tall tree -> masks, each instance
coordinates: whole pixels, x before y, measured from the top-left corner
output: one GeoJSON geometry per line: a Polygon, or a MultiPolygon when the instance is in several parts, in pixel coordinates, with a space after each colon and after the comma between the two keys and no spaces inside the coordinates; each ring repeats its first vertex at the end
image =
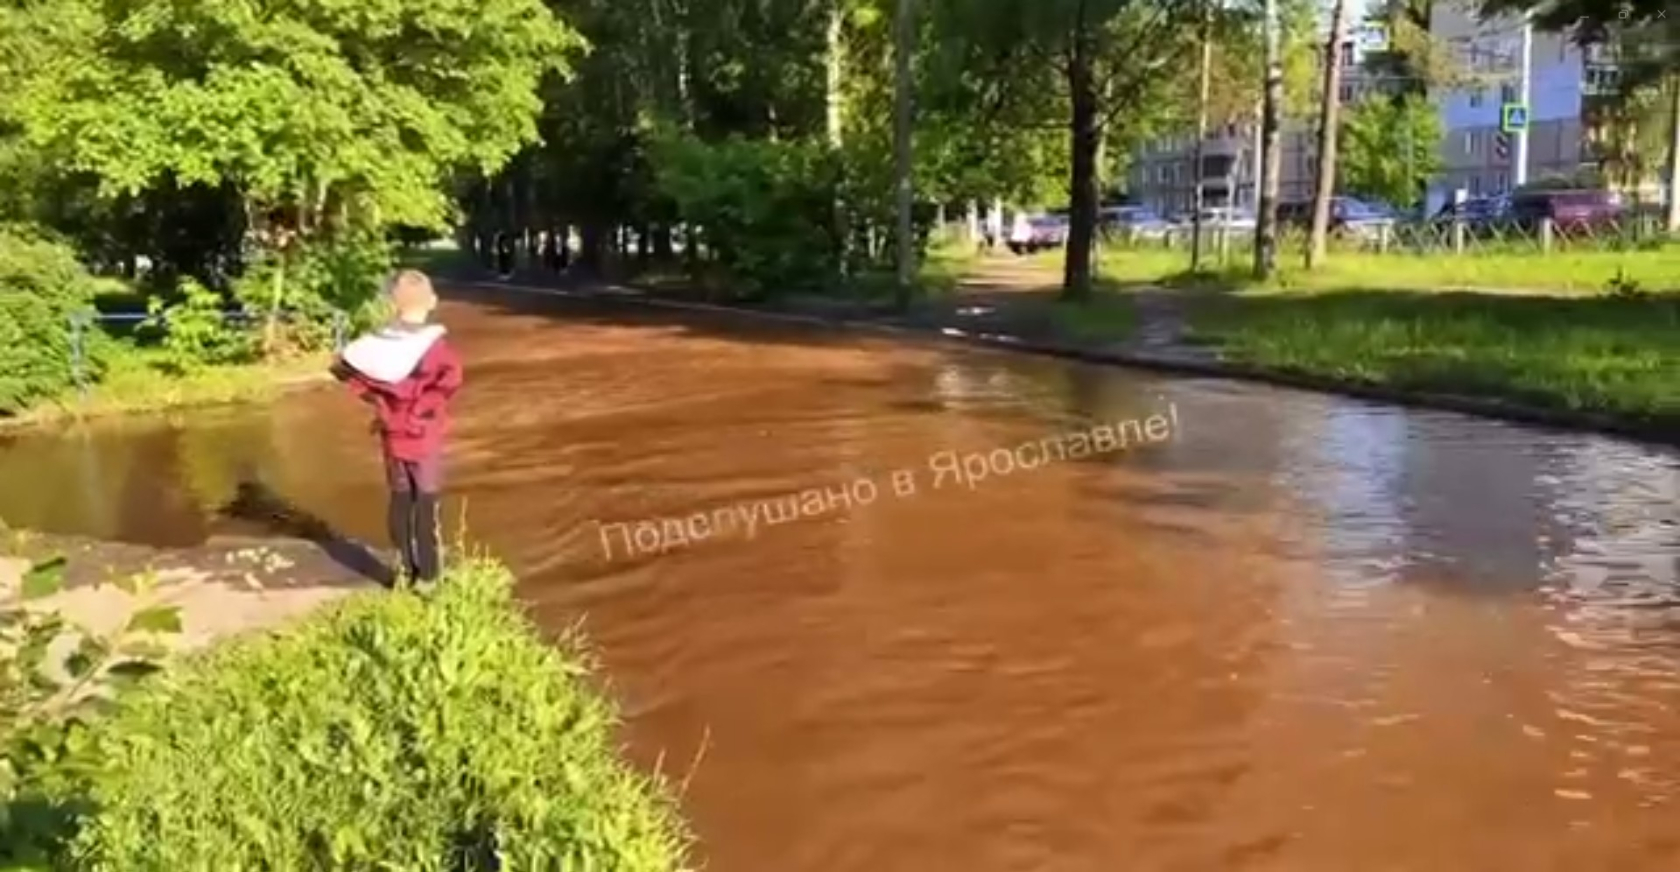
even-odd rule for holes
{"type": "Polygon", "coordinates": [[[1260,159],[1261,190],[1258,198],[1253,271],[1256,278],[1267,279],[1275,272],[1277,251],[1277,216],[1281,169],[1280,134],[1284,97],[1284,65],[1282,51],[1282,23],[1279,17],[1278,0],[1265,0],[1263,22],[1265,44],[1263,54],[1265,65],[1261,126],[1260,159]]]}
{"type": "Polygon", "coordinates": [[[1409,95],[1396,100],[1373,94],[1368,95],[1352,106],[1341,129],[1338,150],[1338,177],[1341,189],[1348,194],[1371,198],[1397,206],[1411,208],[1419,205],[1426,182],[1438,172],[1441,164],[1440,147],[1442,132],[1438,111],[1423,96],[1409,95]]]}
{"type": "Polygon", "coordinates": [[[1314,199],[1309,241],[1306,253],[1306,267],[1313,270],[1322,262],[1326,254],[1331,201],[1336,176],[1337,134],[1339,120],[1342,42],[1346,27],[1348,0],[1334,0],[1331,12],[1330,28],[1323,53],[1323,84],[1317,141],[1318,149],[1314,199]]]}
{"type": "Polygon", "coordinates": [[[1204,4],[1196,0],[943,0],[950,32],[939,34],[942,40],[979,45],[981,54],[1010,61],[1002,67],[1014,73],[999,83],[1015,104],[1041,108],[1039,123],[1059,123],[1066,132],[1070,164],[1068,184],[1070,224],[1063,280],[1063,295],[1074,300],[1088,297],[1092,286],[1092,263],[1100,190],[1099,154],[1112,126],[1130,125],[1132,114],[1147,115],[1153,102],[1163,97],[1193,55],[1204,4]]]}
{"type": "Polygon", "coordinates": [[[18,82],[17,113],[30,137],[74,169],[94,175],[108,195],[139,192],[160,181],[234,185],[258,212],[282,212],[294,230],[309,233],[326,220],[442,226],[450,214],[449,175],[460,166],[495,170],[535,137],[542,79],[564,69],[579,41],[539,0],[402,0],[351,8],[329,0],[302,0],[258,17],[239,4],[177,3],[166,0],[33,0],[27,3],[58,20],[50,34],[55,59],[18,82]]]}

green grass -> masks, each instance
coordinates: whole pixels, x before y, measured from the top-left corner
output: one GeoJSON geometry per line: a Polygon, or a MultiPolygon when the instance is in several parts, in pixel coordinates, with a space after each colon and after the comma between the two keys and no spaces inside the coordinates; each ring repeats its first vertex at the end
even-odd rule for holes
{"type": "MultiPolygon", "coordinates": [[[[1290,248],[1280,253],[1278,273],[1267,287],[1308,290],[1347,289],[1430,291],[1464,289],[1531,293],[1539,291],[1570,294],[1598,294],[1620,276],[1649,291],[1680,289],[1680,244],[1666,247],[1618,251],[1596,250],[1564,251],[1550,254],[1510,252],[1414,255],[1332,250],[1321,268],[1310,273],[1304,269],[1300,249],[1290,248]]],[[[1225,287],[1247,287],[1254,284],[1250,273],[1251,248],[1234,246],[1222,263],[1215,252],[1204,262],[1205,275],[1190,276],[1190,255],[1186,249],[1142,248],[1104,250],[1099,273],[1107,280],[1132,283],[1197,284],[1225,287]]]]}
{"type": "Polygon", "coordinates": [[[103,379],[90,386],[85,396],[74,390],[54,401],[40,404],[7,421],[0,421],[0,426],[17,426],[200,406],[264,400],[300,383],[326,379],[327,356],[313,355],[272,363],[206,367],[187,373],[173,373],[163,366],[163,355],[153,350],[124,350],[113,354],[103,379]]]}
{"type": "MultiPolygon", "coordinates": [[[[446,573],[435,594],[377,591],[356,594],[277,633],[234,638],[172,664],[126,693],[69,746],[70,756],[29,774],[23,799],[56,811],[62,841],[48,842],[53,868],[148,870],[316,869],[481,872],[492,869],[594,869],[621,872],[677,872],[685,867],[690,837],[664,780],[634,770],[617,752],[617,709],[593,680],[595,662],[575,635],[548,641],[514,600],[511,574],[493,562],[469,557],[446,573]]],[[[0,812],[0,837],[16,819],[0,812]]]]}
{"type": "Polygon", "coordinates": [[[1090,299],[1078,302],[1057,299],[1049,303],[1051,324],[1057,338],[1081,344],[1100,345],[1124,341],[1130,338],[1138,325],[1138,316],[1134,300],[1124,293],[1104,287],[1094,291],[1090,299]]]}
{"type": "Polygon", "coordinates": [[[1254,292],[1198,298],[1191,311],[1193,338],[1216,344],[1228,359],[1284,371],[1410,390],[1495,398],[1551,409],[1605,413],[1638,419],[1680,422],[1680,296],[1578,298],[1350,289],[1320,293],[1254,292]]]}
{"type": "MultiPolygon", "coordinates": [[[[933,244],[921,257],[915,277],[915,296],[922,299],[939,299],[948,296],[955,291],[964,275],[971,269],[979,256],[973,247],[959,242],[945,244],[933,244]]],[[[847,292],[869,303],[885,304],[896,299],[897,275],[890,271],[878,271],[856,276],[848,283],[847,292]]]]}

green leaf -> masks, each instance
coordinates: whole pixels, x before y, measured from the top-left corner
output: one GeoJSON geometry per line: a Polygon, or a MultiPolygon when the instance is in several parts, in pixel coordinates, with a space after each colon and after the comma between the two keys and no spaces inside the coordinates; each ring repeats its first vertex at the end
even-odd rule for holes
{"type": "Polygon", "coordinates": [[[24,575],[21,586],[21,594],[24,600],[36,600],[58,593],[64,587],[66,560],[63,556],[59,556],[32,566],[24,575]]]}
{"type": "Polygon", "coordinates": [[[128,622],[124,632],[174,634],[182,632],[181,609],[176,606],[154,606],[135,613],[128,622]]]}
{"type": "Polygon", "coordinates": [[[100,640],[92,637],[83,637],[76,649],[66,658],[65,667],[72,678],[81,679],[94,672],[110,653],[110,647],[100,640]]]}

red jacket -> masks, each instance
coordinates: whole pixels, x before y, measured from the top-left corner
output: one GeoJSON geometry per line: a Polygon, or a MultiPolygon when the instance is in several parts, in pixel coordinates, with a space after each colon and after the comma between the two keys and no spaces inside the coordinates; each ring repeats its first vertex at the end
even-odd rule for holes
{"type": "Polygon", "coordinates": [[[444,437],[449,427],[448,404],[463,384],[464,374],[459,357],[444,337],[438,337],[427,349],[411,372],[399,381],[389,382],[378,380],[358,371],[340,359],[335,365],[335,373],[346,382],[356,396],[374,407],[376,414],[375,425],[387,453],[395,459],[417,461],[425,459],[441,451],[444,437]]]}

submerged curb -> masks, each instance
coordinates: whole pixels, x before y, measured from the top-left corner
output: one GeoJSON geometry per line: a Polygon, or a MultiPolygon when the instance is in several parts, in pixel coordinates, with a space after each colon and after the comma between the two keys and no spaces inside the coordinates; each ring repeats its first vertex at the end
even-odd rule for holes
{"type": "Polygon", "coordinates": [[[973,346],[1182,375],[1240,380],[1424,409],[1453,412],[1562,431],[1604,434],[1671,448],[1680,448],[1680,420],[1642,419],[1599,413],[1544,408],[1498,399],[1403,389],[1221,360],[1198,359],[1183,355],[1125,350],[1085,348],[988,333],[976,333],[948,327],[888,323],[879,318],[812,315],[736,306],[675,300],[618,285],[604,285],[605,290],[589,291],[485,280],[457,280],[456,285],[586,300],[610,300],[683,311],[726,313],[775,321],[940,340],[973,346]]]}

